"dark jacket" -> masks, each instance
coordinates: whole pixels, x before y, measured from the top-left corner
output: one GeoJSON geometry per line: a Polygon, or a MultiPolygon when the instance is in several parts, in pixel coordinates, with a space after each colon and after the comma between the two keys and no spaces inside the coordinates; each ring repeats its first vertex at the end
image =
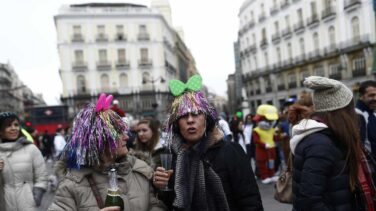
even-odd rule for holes
{"type": "MultiPolygon", "coordinates": [[[[215,172],[217,173],[221,180],[226,195],[230,210],[233,211],[262,211],[263,209],[261,197],[259,191],[249,159],[239,144],[225,141],[221,139],[211,146],[206,153],[205,158],[210,164],[215,172]]],[[[162,200],[168,205],[170,211],[171,209],[174,196],[171,192],[169,199],[162,200]]],[[[173,187],[173,177],[169,187],[173,187]]],[[[174,170],[176,165],[173,162],[174,170]]],[[[172,160],[176,160],[176,158],[172,160]]]]}
{"type": "Polygon", "coordinates": [[[353,210],[353,195],[350,189],[348,170],[345,163],[346,155],[346,151],[336,144],[335,139],[329,129],[325,129],[308,135],[299,142],[294,151],[293,172],[293,204],[294,210],[299,211],[307,210],[324,211],[334,210],[343,211],[349,211],[353,210]]]}
{"type": "Polygon", "coordinates": [[[358,99],[356,106],[356,111],[360,119],[359,121],[360,125],[360,133],[361,139],[366,148],[371,151],[374,157],[376,157],[376,116],[373,111],[368,108],[364,103],[363,101],[359,100],[358,99]]]}

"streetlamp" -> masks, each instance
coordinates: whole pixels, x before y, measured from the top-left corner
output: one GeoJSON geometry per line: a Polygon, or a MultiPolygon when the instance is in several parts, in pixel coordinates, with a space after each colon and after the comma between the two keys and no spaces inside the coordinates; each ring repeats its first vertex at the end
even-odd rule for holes
{"type": "Polygon", "coordinates": [[[154,110],[154,115],[156,114],[158,120],[159,118],[159,113],[161,113],[157,111],[159,105],[158,100],[157,94],[154,83],[159,81],[161,83],[165,83],[165,79],[164,78],[160,76],[160,77],[148,79],[149,78],[143,78],[142,83],[143,84],[151,83],[152,85],[152,90],[155,96],[154,103],[152,103],[152,107],[154,110]]]}

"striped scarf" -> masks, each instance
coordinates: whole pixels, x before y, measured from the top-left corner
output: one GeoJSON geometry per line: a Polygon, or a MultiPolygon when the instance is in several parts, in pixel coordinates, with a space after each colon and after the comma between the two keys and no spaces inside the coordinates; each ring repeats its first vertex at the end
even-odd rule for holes
{"type": "Polygon", "coordinates": [[[174,201],[173,206],[180,209],[187,210],[213,211],[215,210],[228,211],[229,209],[226,196],[223,189],[222,183],[219,176],[215,172],[208,161],[205,160],[205,153],[209,146],[210,141],[206,138],[205,138],[192,147],[187,147],[180,137],[174,137],[172,144],[172,150],[177,155],[175,181],[175,187],[174,187],[176,196],[174,201]]]}

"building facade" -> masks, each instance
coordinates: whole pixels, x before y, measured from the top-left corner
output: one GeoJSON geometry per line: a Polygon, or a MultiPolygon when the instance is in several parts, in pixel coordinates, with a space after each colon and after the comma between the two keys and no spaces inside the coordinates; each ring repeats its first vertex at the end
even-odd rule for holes
{"type": "Polygon", "coordinates": [[[63,103],[68,105],[70,115],[74,115],[79,109],[89,101],[94,102],[101,92],[112,94],[119,102],[120,107],[137,118],[152,115],[162,119],[165,115],[170,96],[168,89],[167,81],[171,79],[186,79],[188,72],[188,67],[194,65],[193,57],[190,52],[171,25],[171,11],[167,0],[152,1],[151,8],[141,5],[117,3],[103,4],[105,3],[70,5],[65,5],[61,7],[59,14],[55,16],[55,22],[58,39],[58,48],[61,66],[59,70],[63,85],[63,93],[61,97],[63,103]]]}
{"type": "Polygon", "coordinates": [[[297,96],[303,88],[302,82],[305,77],[312,75],[324,76],[343,81],[348,87],[353,87],[358,83],[372,77],[373,49],[375,42],[375,15],[372,5],[372,1],[366,0],[274,0],[267,1],[259,0],[246,0],[241,7],[239,13],[240,27],[238,35],[244,89],[251,110],[253,113],[259,104],[266,103],[282,106],[286,99],[297,96]]]}
{"type": "Polygon", "coordinates": [[[42,95],[35,95],[31,89],[25,85],[23,83],[19,78],[17,74],[13,68],[10,64],[6,64],[0,63],[0,112],[7,111],[11,111],[16,113],[20,115],[21,119],[26,107],[37,105],[41,105],[45,104],[44,100],[42,95]]]}

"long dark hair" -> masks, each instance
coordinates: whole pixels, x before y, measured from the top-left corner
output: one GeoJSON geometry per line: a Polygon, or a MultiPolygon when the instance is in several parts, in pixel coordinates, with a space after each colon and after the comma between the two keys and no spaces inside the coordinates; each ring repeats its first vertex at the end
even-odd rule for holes
{"type": "Polygon", "coordinates": [[[328,127],[335,134],[336,139],[332,140],[341,147],[345,148],[346,152],[346,164],[349,170],[350,182],[350,186],[351,190],[354,190],[356,185],[358,168],[358,162],[360,159],[359,153],[360,151],[360,140],[359,129],[357,120],[357,116],[355,112],[353,99],[347,106],[341,109],[336,110],[327,112],[322,112],[314,113],[312,117],[317,117],[325,123],[328,127]]]}
{"type": "Polygon", "coordinates": [[[158,143],[160,138],[160,133],[159,129],[160,125],[159,121],[151,118],[145,118],[137,123],[137,126],[144,124],[148,125],[152,132],[152,136],[150,140],[148,142],[144,143],[143,144],[140,140],[139,142],[138,134],[136,139],[135,148],[136,150],[147,151],[152,152],[155,147],[158,143]]]}

